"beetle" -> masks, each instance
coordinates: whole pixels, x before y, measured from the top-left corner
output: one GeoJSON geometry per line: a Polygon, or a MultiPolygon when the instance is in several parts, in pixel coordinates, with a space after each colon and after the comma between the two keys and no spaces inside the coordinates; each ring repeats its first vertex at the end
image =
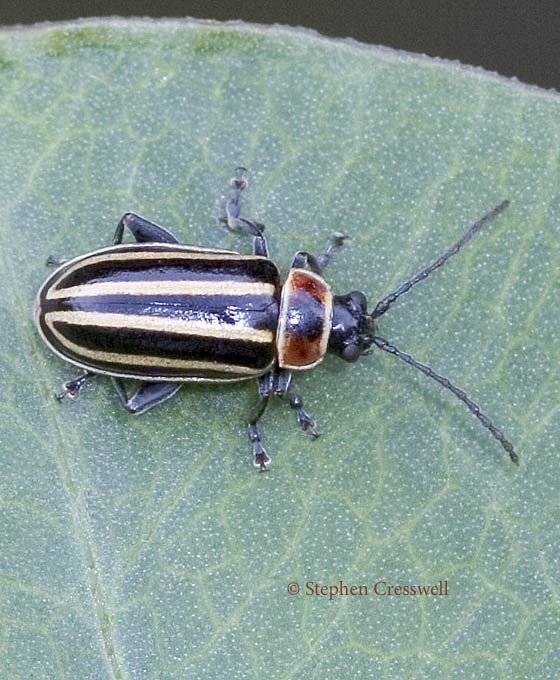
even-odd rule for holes
{"type": "Polygon", "coordinates": [[[174,395],[185,382],[227,382],[258,379],[258,401],[246,421],[255,467],[264,472],[272,460],[262,444],[259,421],[273,395],[285,399],[294,411],[299,427],[314,438],[318,436],[315,422],[307,412],[292,379],[292,372],[314,368],[329,351],[353,363],[375,346],[419,370],[453,393],[501,444],[516,465],[520,459],[508,439],[464,392],[445,378],[376,334],[377,319],[400,297],[455,255],[482,227],[505,209],[509,201],[503,201],[467,228],[462,237],[434,261],[377,303],[372,312],[368,312],[365,294],[356,291],[335,296],[322,274],[333,254],[342,247],[348,236],[336,231],[320,257],[298,250],[283,285],[277,265],[270,259],[263,224],[240,216],[241,193],[248,187],[247,170],[240,166],[231,180],[223,221],[227,228],[253,238],[253,253],[247,256],[234,251],[181,245],[170,231],[133,213],[126,213],[118,223],[112,245],[66,261],[49,258],[47,264],[58,265],[38,291],[33,312],[39,333],[53,353],[83,369],[83,374],[65,383],[57,398],[75,397],[89,379],[101,373],[110,376],[121,405],[132,414],[141,414],[174,395]],[[136,392],[129,397],[123,379],[142,381],[136,392]],[[123,243],[124,229],[131,231],[136,243],[123,243]]]}

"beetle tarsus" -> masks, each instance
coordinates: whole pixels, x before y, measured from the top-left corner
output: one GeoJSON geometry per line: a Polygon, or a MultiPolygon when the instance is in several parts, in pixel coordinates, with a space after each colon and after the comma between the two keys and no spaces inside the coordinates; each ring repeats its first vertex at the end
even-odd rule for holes
{"type": "Polygon", "coordinates": [[[268,248],[266,240],[263,234],[266,226],[254,220],[240,217],[240,203],[242,191],[247,188],[248,184],[247,176],[248,172],[244,166],[238,166],[235,171],[235,176],[229,181],[230,195],[225,206],[225,216],[220,218],[220,222],[226,226],[230,231],[254,237],[253,254],[268,257],[268,248]]]}
{"type": "Polygon", "coordinates": [[[267,472],[271,461],[271,459],[262,445],[258,444],[254,444],[254,451],[253,462],[254,466],[258,468],[260,472],[267,472]]]}
{"type": "Polygon", "coordinates": [[[307,434],[315,439],[320,436],[320,432],[317,431],[315,422],[303,409],[299,409],[296,413],[297,420],[301,430],[307,434]]]}
{"type": "Polygon", "coordinates": [[[296,252],[292,260],[291,267],[298,269],[308,269],[313,272],[320,275],[328,264],[332,256],[336,251],[341,249],[349,238],[345,233],[335,231],[329,240],[323,253],[317,257],[306,251],[300,251],[296,252]]]}
{"type": "Polygon", "coordinates": [[[295,412],[297,421],[299,426],[302,431],[314,438],[318,438],[320,434],[316,428],[316,424],[314,420],[303,408],[303,402],[301,397],[296,390],[294,385],[291,383],[288,389],[283,396],[288,402],[290,406],[295,412]]]}
{"type": "Polygon", "coordinates": [[[45,263],[46,267],[56,266],[60,266],[66,262],[68,261],[64,259],[55,258],[54,256],[50,255],[49,255],[45,263]]]}
{"type": "Polygon", "coordinates": [[[295,412],[298,425],[302,431],[314,438],[319,436],[315,421],[303,408],[303,402],[291,380],[291,372],[281,369],[277,369],[259,378],[259,399],[252,411],[248,421],[248,428],[249,438],[253,445],[253,457],[254,465],[262,471],[267,470],[271,460],[261,443],[261,434],[257,422],[262,417],[271,396],[277,396],[288,402],[290,406],[295,412]]]}
{"type": "Polygon", "coordinates": [[[271,461],[271,458],[266,451],[261,442],[261,432],[256,422],[249,423],[248,430],[249,438],[253,445],[253,465],[258,468],[261,473],[267,471],[271,461]]]}
{"type": "Polygon", "coordinates": [[[235,190],[241,191],[248,186],[248,169],[243,166],[238,166],[235,170],[235,175],[230,181],[230,187],[235,190]]]}
{"type": "Polygon", "coordinates": [[[79,392],[83,387],[88,379],[95,374],[87,372],[80,376],[63,384],[63,389],[54,395],[58,401],[62,401],[66,397],[73,399],[77,396],[79,392]]]}
{"type": "Polygon", "coordinates": [[[248,186],[247,173],[247,169],[241,166],[236,168],[235,175],[229,182],[230,191],[230,195],[225,207],[226,217],[222,218],[222,222],[231,230],[255,235],[260,233],[257,229],[256,223],[250,220],[240,218],[240,201],[242,191],[248,186]]]}
{"type": "Polygon", "coordinates": [[[327,244],[325,251],[317,259],[319,265],[322,271],[327,266],[333,254],[344,246],[345,242],[349,240],[349,236],[339,231],[335,231],[327,244]]]}

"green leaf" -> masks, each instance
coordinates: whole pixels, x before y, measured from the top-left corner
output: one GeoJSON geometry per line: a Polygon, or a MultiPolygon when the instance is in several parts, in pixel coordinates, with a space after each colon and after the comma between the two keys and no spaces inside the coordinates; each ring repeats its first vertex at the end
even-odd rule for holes
{"type": "Polygon", "coordinates": [[[237,24],[98,20],[0,32],[0,125],[1,341],[0,670],[1,678],[328,678],[559,677],[559,461],[559,191],[560,101],[557,95],[455,64],[317,36],[308,32],[237,24]],[[33,328],[32,307],[48,254],[67,258],[109,244],[119,216],[131,209],[172,229],[182,242],[249,251],[250,243],[219,228],[220,198],[239,163],[252,170],[243,213],[266,223],[273,256],[285,273],[295,250],[319,251],[335,228],[353,239],[327,270],[335,293],[363,290],[373,304],[441,253],[467,226],[504,198],[512,204],[448,264],[398,302],[378,322],[379,333],[462,386],[514,443],[522,459],[519,469],[453,394],[379,350],[352,366],[330,356],[315,370],[296,376],[309,411],[316,417],[323,437],[314,442],[298,431],[287,406],[275,403],[263,419],[265,443],[274,460],[265,476],[253,470],[243,418],[255,398],[255,384],[185,387],[177,397],[138,419],[122,410],[107,378],[94,381],[75,401],[55,402],[52,392],[77,372],[47,350],[33,328]],[[448,581],[449,596],[319,596],[306,594],[307,581],[325,585],[435,584],[448,581]],[[287,593],[289,582],[300,583],[300,595],[287,593]]]}

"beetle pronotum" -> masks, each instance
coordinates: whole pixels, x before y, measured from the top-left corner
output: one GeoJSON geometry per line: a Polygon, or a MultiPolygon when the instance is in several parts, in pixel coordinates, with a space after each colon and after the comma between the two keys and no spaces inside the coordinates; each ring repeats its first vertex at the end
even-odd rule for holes
{"type": "Polygon", "coordinates": [[[89,378],[101,373],[110,376],[122,405],[131,413],[140,414],[174,395],[185,382],[228,382],[257,378],[259,399],[247,421],[255,467],[264,472],[272,460],[262,445],[259,421],[272,395],[287,400],[302,430],[317,438],[316,424],[304,409],[302,400],[292,381],[292,372],[315,367],[329,350],[350,363],[369,353],[372,344],[416,368],[454,394],[499,441],[514,463],[520,462],[511,443],[468,396],[448,380],[376,334],[376,319],[385,313],[396,300],[446,262],[486,224],[508,206],[505,200],[476,221],[442,256],[381,300],[369,314],[364,293],[354,292],[341,296],[333,295],[322,274],[333,253],[344,245],[345,235],[336,231],[320,257],[301,250],[294,255],[286,281],[281,285],[279,270],[270,258],[262,224],[240,216],[240,197],[247,184],[246,168],[239,167],[232,181],[223,221],[229,229],[253,237],[253,255],[243,255],[233,251],[180,245],[171,232],[133,213],[126,213],[118,224],[112,245],[65,262],[49,259],[48,264],[59,265],[39,290],[35,304],[35,320],[41,336],[53,352],[86,372],[65,384],[57,399],[77,394],[89,378]],[[137,391],[129,398],[122,379],[130,378],[142,381],[137,391]],[[137,243],[122,244],[125,227],[131,232],[137,243]]]}

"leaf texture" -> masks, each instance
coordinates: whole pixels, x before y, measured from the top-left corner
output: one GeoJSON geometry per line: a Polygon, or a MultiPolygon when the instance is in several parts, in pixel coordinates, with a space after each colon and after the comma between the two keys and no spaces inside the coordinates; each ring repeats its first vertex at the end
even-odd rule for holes
{"type": "Polygon", "coordinates": [[[560,196],[559,189],[560,100],[557,95],[467,67],[285,28],[186,21],[97,20],[0,32],[0,380],[3,406],[0,412],[0,677],[5,678],[392,678],[552,678],[560,676],[558,595],[560,570],[558,509],[560,196]],[[274,463],[265,476],[254,471],[243,422],[256,394],[255,385],[187,386],[171,401],[136,419],[121,409],[108,379],[98,378],[75,400],[57,404],[52,393],[76,371],[46,350],[35,330],[31,310],[48,255],[71,257],[109,244],[118,219],[130,209],[166,226],[183,242],[249,251],[251,245],[218,225],[228,180],[240,163],[252,171],[243,213],[265,223],[272,253],[285,274],[295,250],[320,251],[334,229],[349,233],[352,242],[330,265],[327,276],[337,294],[363,289],[372,305],[440,254],[473,221],[506,197],[511,206],[443,268],[400,300],[379,320],[377,332],[455,381],[506,431],[521,456],[520,468],[513,467],[499,445],[451,394],[382,351],[351,365],[329,357],[316,370],[296,376],[308,409],[317,420],[322,436],[315,443],[298,431],[287,406],[274,403],[263,419],[264,438],[274,463]],[[375,596],[372,584],[435,584],[448,581],[448,596],[375,596]],[[317,596],[305,584],[335,585],[369,585],[370,595],[317,596]],[[300,595],[288,594],[289,582],[300,584],[300,595]]]}

